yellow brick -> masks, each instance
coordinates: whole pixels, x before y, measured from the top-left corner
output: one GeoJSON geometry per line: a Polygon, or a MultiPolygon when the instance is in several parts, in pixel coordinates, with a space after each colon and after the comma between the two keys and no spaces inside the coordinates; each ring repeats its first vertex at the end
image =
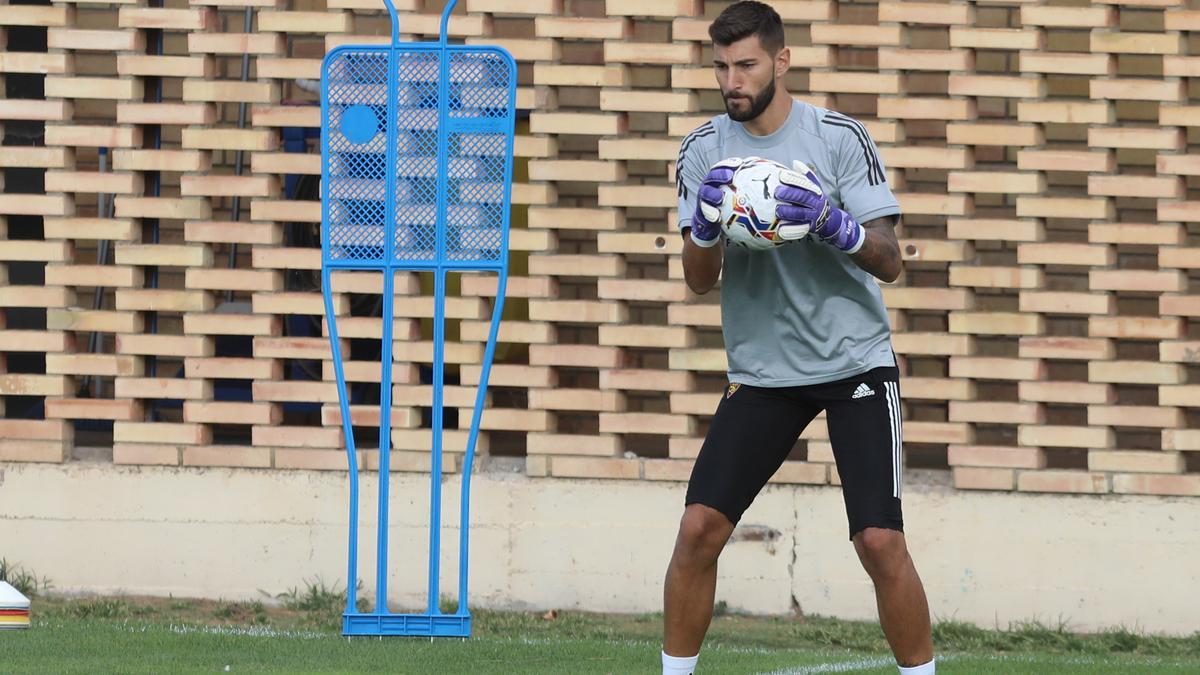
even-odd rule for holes
{"type": "Polygon", "coordinates": [[[952,469],[954,486],[958,489],[977,490],[997,490],[1012,491],[1015,486],[1015,473],[1012,469],[998,468],[982,468],[957,466],[952,469]]]}
{"type": "Polygon", "coordinates": [[[1093,361],[1088,364],[1088,380],[1093,382],[1140,384],[1181,384],[1186,381],[1186,371],[1182,365],[1169,363],[1127,361],[1093,361]]]}
{"type": "Polygon", "coordinates": [[[1101,494],[1109,492],[1108,479],[1103,474],[1091,473],[1080,471],[1055,471],[1039,470],[1019,472],[1017,480],[1018,490],[1032,492],[1080,493],[1091,494],[1101,494]]]}
{"type": "Polygon", "coordinates": [[[571,457],[555,457],[550,460],[550,474],[557,477],[586,478],[635,479],[640,478],[640,460],[634,459],[571,457]]]}
{"type": "Polygon", "coordinates": [[[1107,451],[1093,450],[1088,452],[1088,469],[1092,471],[1126,472],[1135,473],[1183,473],[1185,466],[1184,458],[1180,453],[1172,452],[1137,451],[1107,451]]]}

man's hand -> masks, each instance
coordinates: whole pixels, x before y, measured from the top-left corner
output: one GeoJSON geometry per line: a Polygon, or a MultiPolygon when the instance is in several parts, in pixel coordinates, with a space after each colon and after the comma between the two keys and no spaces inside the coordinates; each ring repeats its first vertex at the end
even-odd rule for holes
{"type": "Polygon", "coordinates": [[[713,165],[703,180],[697,192],[697,204],[692,217],[691,238],[699,246],[706,248],[712,247],[719,242],[721,233],[720,221],[720,207],[724,198],[721,186],[731,184],[735,170],[742,164],[741,158],[728,158],[713,165]]]}
{"type": "Polygon", "coordinates": [[[790,240],[802,238],[811,232],[826,242],[851,255],[859,251],[866,239],[865,231],[848,213],[832,205],[824,194],[819,180],[811,169],[801,161],[793,160],[793,171],[780,171],[780,183],[775,192],[775,197],[780,203],[776,208],[776,215],[783,221],[776,230],[781,239],[790,240]]]}

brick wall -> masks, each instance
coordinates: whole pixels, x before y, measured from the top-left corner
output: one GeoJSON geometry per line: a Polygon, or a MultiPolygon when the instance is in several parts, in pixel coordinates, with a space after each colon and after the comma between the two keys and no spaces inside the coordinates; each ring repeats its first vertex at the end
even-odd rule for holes
{"type": "MultiPolygon", "coordinates": [[[[797,98],[859,117],[875,137],[906,216],[899,233],[906,266],[900,281],[884,289],[903,367],[909,466],[948,467],[958,489],[1200,495],[1200,208],[1196,196],[1199,55],[1200,12],[1170,0],[1045,5],[1031,2],[847,3],[776,0],[794,57],[787,84],[797,98]]],[[[1,129],[0,264],[8,283],[1,287],[0,460],[59,462],[86,455],[126,464],[340,469],[345,463],[318,285],[319,158],[311,140],[292,153],[287,138],[320,125],[315,99],[296,79],[318,79],[323,51],[338,44],[384,41],[389,24],[378,0],[184,0],[26,5],[10,2],[0,8],[1,129]]],[[[722,108],[711,69],[706,23],[728,3],[696,0],[463,0],[449,27],[453,39],[505,45],[520,62],[519,106],[531,112],[519,125],[509,296],[480,448],[497,455],[524,455],[530,475],[684,480],[723,386],[724,359],[715,294],[693,297],[682,283],[672,167],[681,137],[722,108]]],[[[420,471],[428,467],[427,365],[432,353],[428,280],[406,273],[396,283],[395,469],[420,471]]],[[[379,276],[344,273],[333,282],[360,425],[371,425],[378,391],[379,276]]],[[[466,275],[453,286],[447,355],[456,382],[446,394],[466,426],[495,283],[482,275],[466,275]]],[[[823,422],[811,426],[775,481],[837,484],[823,422]]],[[[403,39],[433,39],[442,2],[399,0],[403,39]]],[[[447,451],[462,451],[465,431],[447,431],[447,451]]],[[[364,428],[362,458],[371,467],[370,435],[364,428]]]]}

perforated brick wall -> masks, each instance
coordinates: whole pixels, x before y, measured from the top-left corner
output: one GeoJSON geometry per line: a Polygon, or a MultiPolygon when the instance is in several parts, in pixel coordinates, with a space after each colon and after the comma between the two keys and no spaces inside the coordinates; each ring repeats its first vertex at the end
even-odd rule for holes
{"type": "MultiPolygon", "coordinates": [[[[861,118],[877,142],[906,216],[899,231],[906,272],[884,289],[903,371],[909,465],[948,467],[959,489],[1200,495],[1200,202],[1196,198],[1200,11],[1181,1],[848,3],[777,0],[793,56],[787,85],[795,97],[861,118]]],[[[0,317],[1,460],[63,462],[96,445],[117,464],[344,469],[345,460],[318,279],[319,156],[303,132],[320,126],[316,97],[296,81],[318,79],[323,51],[338,44],[385,41],[389,25],[380,0],[168,0],[164,9],[136,2],[0,4],[1,130],[0,317]]],[[[728,3],[693,0],[464,0],[449,25],[452,39],[503,45],[520,63],[519,107],[529,112],[518,128],[509,302],[481,442],[483,452],[525,456],[530,475],[685,480],[725,382],[716,293],[693,297],[682,282],[673,165],[683,135],[723,109],[711,69],[706,25],[728,3]]],[[[407,273],[396,280],[395,469],[427,469],[431,300],[428,281],[407,273]]],[[[340,272],[333,283],[360,425],[377,421],[370,383],[378,383],[379,277],[340,272]]],[[[466,275],[448,305],[452,378],[446,399],[467,426],[496,282],[483,275],[466,275]]],[[[811,426],[775,481],[820,484],[838,482],[822,422],[811,426]]],[[[399,0],[403,39],[433,39],[442,2],[399,0]]],[[[467,434],[459,428],[446,432],[447,451],[460,453],[467,434]]],[[[372,467],[369,431],[359,446],[372,467]]]]}

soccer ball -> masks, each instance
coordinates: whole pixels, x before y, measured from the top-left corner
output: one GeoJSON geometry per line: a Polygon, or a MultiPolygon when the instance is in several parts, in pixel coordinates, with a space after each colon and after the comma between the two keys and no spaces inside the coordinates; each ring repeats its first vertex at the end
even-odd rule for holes
{"type": "Polygon", "coordinates": [[[724,196],[720,209],[720,221],[724,234],[731,243],[755,250],[769,250],[784,243],[777,231],[780,220],[776,215],[775,189],[779,186],[779,172],[789,170],[784,166],[771,160],[755,157],[744,158],[734,173],[731,184],[720,186],[724,196]]]}

